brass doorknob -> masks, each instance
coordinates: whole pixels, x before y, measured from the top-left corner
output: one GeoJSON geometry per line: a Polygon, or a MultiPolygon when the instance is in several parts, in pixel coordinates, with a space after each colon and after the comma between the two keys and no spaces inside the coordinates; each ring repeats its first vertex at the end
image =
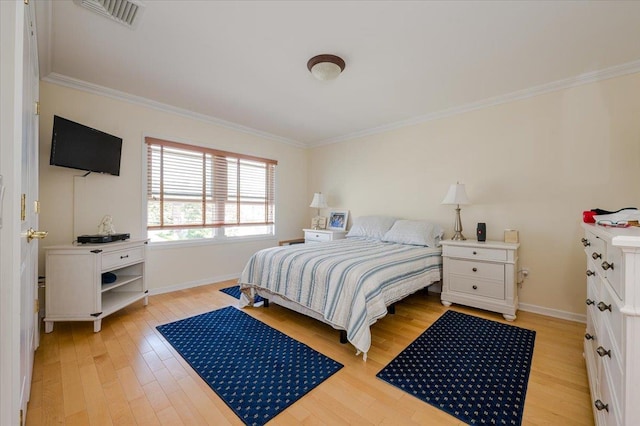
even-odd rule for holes
{"type": "Polygon", "coordinates": [[[27,232],[27,241],[30,242],[34,239],[43,239],[48,235],[48,231],[36,231],[31,228],[29,228],[27,232]]]}

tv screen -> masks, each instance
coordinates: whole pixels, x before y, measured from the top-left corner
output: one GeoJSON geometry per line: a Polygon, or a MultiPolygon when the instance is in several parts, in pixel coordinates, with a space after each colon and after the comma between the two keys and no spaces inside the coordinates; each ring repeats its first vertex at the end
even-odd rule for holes
{"type": "Polygon", "coordinates": [[[51,165],[71,168],[93,172],[104,173],[119,176],[122,144],[122,139],[58,116],[54,116],[54,120],[50,161],[51,165]]]}

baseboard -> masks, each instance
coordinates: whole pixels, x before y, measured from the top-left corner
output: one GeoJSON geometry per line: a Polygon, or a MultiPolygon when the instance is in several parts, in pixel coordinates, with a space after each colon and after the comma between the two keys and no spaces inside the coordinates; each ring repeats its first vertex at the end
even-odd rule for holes
{"type": "Polygon", "coordinates": [[[519,310],[525,311],[548,316],[561,319],[582,323],[586,323],[586,315],[582,314],[578,314],[566,311],[548,308],[540,306],[523,303],[519,303],[519,310]]]}
{"type": "Polygon", "coordinates": [[[201,286],[206,285],[212,284],[234,279],[238,279],[240,274],[231,274],[231,275],[212,277],[200,280],[193,281],[181,283],[164,287],[153,289],[149,289],[149,295],[155,295],[167,293],[201,286]]]}

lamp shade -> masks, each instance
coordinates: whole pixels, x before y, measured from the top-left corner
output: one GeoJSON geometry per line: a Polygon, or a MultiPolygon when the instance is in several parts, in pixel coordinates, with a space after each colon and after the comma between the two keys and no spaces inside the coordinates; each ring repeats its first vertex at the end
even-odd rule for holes
{"type": "Polygon", "coordinates": [[[451,185],[446,195],[441,204],[464,205],[471,204],[465,190],[465,185],[457,183],[451,185]]]}
{"type": "Polygon", "coordinates": [[[320,209],[323,208],[328,208],[328,206],[325,198],[323,194],[319,192],[315,193],[312,201],[309,207],[314,208],[320,209]]]}

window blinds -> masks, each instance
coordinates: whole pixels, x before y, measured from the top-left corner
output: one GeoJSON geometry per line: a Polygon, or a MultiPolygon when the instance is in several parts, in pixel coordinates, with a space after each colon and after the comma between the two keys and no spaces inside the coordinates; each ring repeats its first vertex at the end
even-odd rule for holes
{"type": "Polygon", "coordinates": [[[146,137],[145,141],[147,145],[147,193],[148,229],[190,228],[266,224],[274,224],[275,196],[275,167],[278,161],[146,137]]]}

